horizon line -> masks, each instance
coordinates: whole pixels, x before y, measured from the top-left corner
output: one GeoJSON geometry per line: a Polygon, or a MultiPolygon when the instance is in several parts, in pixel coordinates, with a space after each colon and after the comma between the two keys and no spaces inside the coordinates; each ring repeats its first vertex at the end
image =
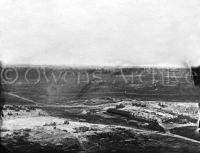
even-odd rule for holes
{"type": "Polygon", "coordinates": [[[178,69],[189,69],[191,67],[199,67],[197,66],[191,66],[187,65],[187,67],[181,66],[175,66],[159,65],[156,66],[155,64],[154,66],[148,65],[126,65],[122,66],[118,65],[68,65],[60,64],[56,65],[58,64],[53,65],[49,64],[4,64],[2,61],[1,65],[4,67],[11,67],[9,66],[16,67],[43,67],[60,68],[72,68],[81,69],[79,68],[83,69],[94,68],[100,69],[105,68],[103,69],[118,68],[159,68],[157,69],[161,68],[165,68],[178,69]]]}

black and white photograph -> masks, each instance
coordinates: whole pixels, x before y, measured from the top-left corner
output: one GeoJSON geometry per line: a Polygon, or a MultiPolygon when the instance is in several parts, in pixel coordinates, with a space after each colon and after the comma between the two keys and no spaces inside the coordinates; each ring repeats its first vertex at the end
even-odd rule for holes
{"type": "Polygon", "coordinates": [[[0,153],[6,153],[200,153],[200,0],[195,0],[0,0],[0,109],[1,113],[0,124],[0,153]]]}

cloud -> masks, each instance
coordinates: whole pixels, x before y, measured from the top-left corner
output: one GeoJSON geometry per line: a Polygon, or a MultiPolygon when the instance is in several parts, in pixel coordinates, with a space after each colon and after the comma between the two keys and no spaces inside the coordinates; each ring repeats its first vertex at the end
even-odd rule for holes
{"type": "Polygon", "coordinates": [[[0,21],[0,59],[6,64],[38,64],[59,65],[82,66],[175,66],[184,66],[184,62],[190,65],[200,65],[200,12],[199,8],[200,4],[200,0],[176,0],[172,1],[162,0],[103,0],[58,0],[26,0],[22,1],[18,0],[2,0],[0,3],[0,12],[1,16],[0,21]]]}

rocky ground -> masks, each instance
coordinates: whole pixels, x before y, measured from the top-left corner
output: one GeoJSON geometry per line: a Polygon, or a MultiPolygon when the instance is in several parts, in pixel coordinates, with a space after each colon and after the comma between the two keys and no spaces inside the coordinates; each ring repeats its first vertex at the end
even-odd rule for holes
{"type": "Polygon", "coordinates": [[[90,102],[94,105],[68,106],[57,107],[53,106],[17,105],[5,105],[3,111],[3,123],[1,129],[1,133],[2,145],[10,152],[24,153],[41,152],[84,152],[105,152],[158,153],[200,153],[200,144],[199,135],[195,133],[195,127],[198,116],[197,115],[197,104],[174,103],[154,102],[146,102],[127,99],[119,100],[114,103],[104,103],[98,106],[95,102],[99,99],[91,99],[90,102]]]}

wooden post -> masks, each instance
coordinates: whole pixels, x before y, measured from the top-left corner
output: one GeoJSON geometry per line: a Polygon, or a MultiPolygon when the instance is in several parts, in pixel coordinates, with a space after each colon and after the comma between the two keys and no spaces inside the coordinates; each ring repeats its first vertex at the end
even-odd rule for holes
{"type": "MultiPolygon", "coordinates": [[[[1,83],[2,80],[1,75],[2,69],[2,65],[0,62],[0,109],[1,117],[2,117],[2,111],[5,100],[4,99],[3,92],[2,81],[1,83]]],[[[2,118],[1,118],[1,119],[2,119],[2,118]]]]}
{"type": "MultiPolygon", "coordinates": [[[[198,67],[193,67],[191,68],[192,72],[192,76],[194,83],[194,84],[197,88],[198,86],[200,90],[200,66],[198,67]]],[[[199,131],[200,125],[200,101],[198,104],[198,117],[197,128],[199,131]]]]}
{"type": "MultiPolygon", "coordinates": [[[[2,118],[3,114],[2,111],[5,100],[4,99],[3,93],[2,80],[1,78],[2,66],[0,62],[0,126],[2,126],[2,118]]],[[[1,136],[0,138],[0,152],[4,152],[3,151],[5,152],[5,148],[4,150],[1,142],[1,136]]]]}

